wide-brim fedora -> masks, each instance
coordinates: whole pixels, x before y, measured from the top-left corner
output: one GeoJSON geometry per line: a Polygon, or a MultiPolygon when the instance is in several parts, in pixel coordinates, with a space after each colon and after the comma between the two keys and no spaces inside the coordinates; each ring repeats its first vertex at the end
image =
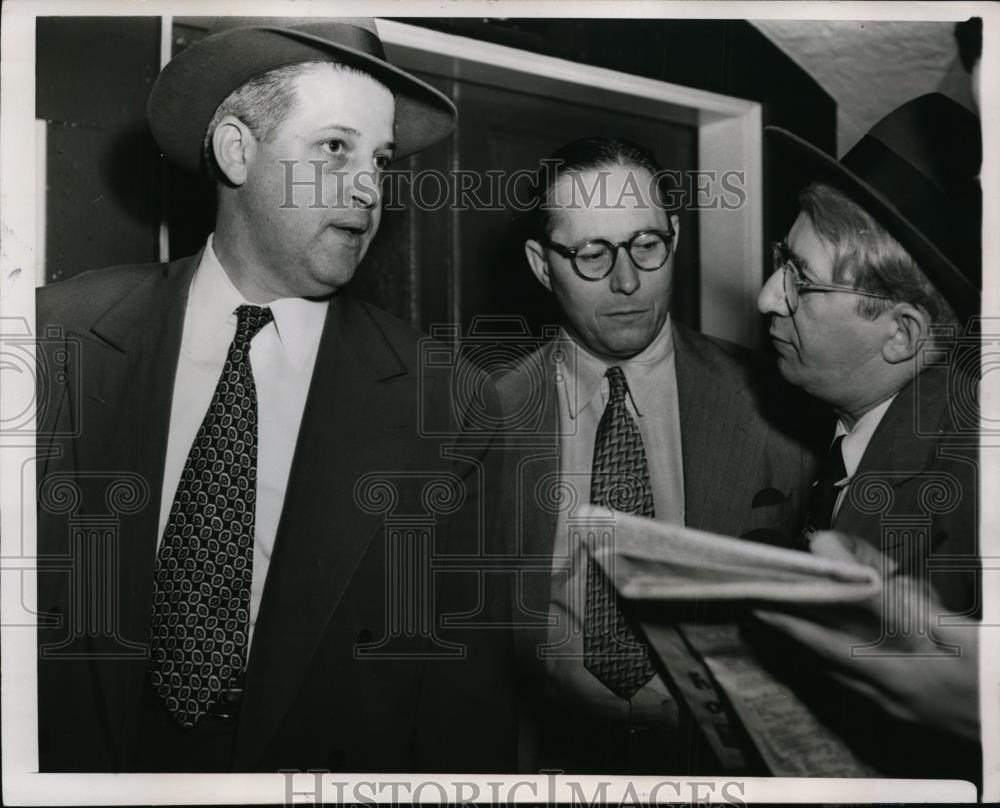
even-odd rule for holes
{"type": "Polygon", "coordinates": [[[409,156],[445,138],[453,130],[458,114],[453,102],[435,88],[389,63],[373,20],[366,18],[338,18],[222,17],[205,38],[182,51],[163,68],[151,90],[147,111],[152,134],[165,155],[187,171],[198,172],[203,163],[202,146],[207,127],[220,103],[237,88],[253,78],[280,67],[311,61],[342,63],[363,71],[388,87],[395,97],[395,137],[397,158],[409,156]]]}
{"type": "Polygon", "coordinates": [[[978,178],[983,150],[979,117],[951,99],[935,92],[907,101],[880,120],[839,161],[797,135],[777,127],[766,127],[772,161],[780,161],[780,170],[803,187],[813,181],[829,184],[846,194],[895,237],[959,314],[966,316],[979,311],[981,294],[981,192],[978,178]]]}

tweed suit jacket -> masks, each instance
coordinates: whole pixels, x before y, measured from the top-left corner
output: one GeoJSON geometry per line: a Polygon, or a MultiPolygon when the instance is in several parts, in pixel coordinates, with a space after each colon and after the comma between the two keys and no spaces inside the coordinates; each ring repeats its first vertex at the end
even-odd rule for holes
{"type": "MultiPolygon", "coordinates": [[[[815,439],[802,398],[780,380],[775,371],[746,349],[673,324],[684,482],[685,520],[690,527],[732,536],[742,536],[788,547],[798,546],[806,494],[815,472],[815,439]]],[[[518,366],[498,380],[497,387],[508,428],[504,472],[504,531],[510,554],[518,559],[521,569],[516,585],[514,607],[516,656],[522,696],[522,748],[535,743],[531,717],[542,713],[544,670],[538,652],[546,637],[557,511],[540,493],[559,472],[558,402],[555,379],[564,351],[552,341],[521,361],[518,366]]],[[[531,768],[532,753],[522,751],[522,767],[531,768]]]]}

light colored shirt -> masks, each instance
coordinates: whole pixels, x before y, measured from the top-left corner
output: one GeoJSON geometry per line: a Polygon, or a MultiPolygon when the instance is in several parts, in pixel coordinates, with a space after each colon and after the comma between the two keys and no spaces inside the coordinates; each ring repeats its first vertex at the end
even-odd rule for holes
{"type": "MultiPolygon", "coordinates": [[[[656,519],[676,524],[684,524],[684,490],[680,424],[671,322],[669,315],[660,333],[643,352],[624,362],[608,363],[573,343],[565,333],[560,334],[568,353],[557,381],[560,443],[560,475],[562,483],[571,487],[579,504],[590,503],[590,485],[596,431],[608,401],[609,387],[605,374],[611,365],[621,366],[629,388],[625,406],[638,425],[648,463],[656,519]]],[[[599,682],[583,665],[583,634],[588,552],[581,542],[572,540],[569,523],[574,514],[560,511],[557,522],[550,604],[554,625],[549,632],[549,642],[559,646],[546,654],[547,686],[551,697],[569,704],[583,703],[598,716],[607,720],[663,722],[676,725],[678,708],[658,674],[628,701],[621,699],[599,682]]]]}
{"type": "MultiPolygon", "coordinates": [[[[274,317],[251,341],[250,359],[258,400],[258,466],[249,633],[252,637],[277,530],[296,442],[328,305],[326,301],[286,298],[267,303],[274,317]]],[[[194,274],[185,311],[181,348],[175,378],[161,496],[158,536],[162,539],[181,474],[193,442],[215,390],[237,325],[236,308],[248,302],[235,287],[215,254],[211,235],[194,274]]]]}
{"type": "Polygon", "coordinates": [[[834,440],[840,436],[844,436],[841,448],[846,472],[846,476],[834,485],[840,489],[834,506],[833,517],[836,517],[847,494],[849,485],[859,466],[874,433],[889,407],[895,399],[894,395],[862,415],[850,430],[839,418],[835,431],[834,440]]]}

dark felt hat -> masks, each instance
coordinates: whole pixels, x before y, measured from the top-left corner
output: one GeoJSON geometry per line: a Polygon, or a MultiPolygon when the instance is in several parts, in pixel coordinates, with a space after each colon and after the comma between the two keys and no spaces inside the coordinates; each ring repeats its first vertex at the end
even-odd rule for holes
{"type": "Polygon", "coordinates": [[[804,184],[820,181],[840,189],[884,226],[905,248],[936,287],[960,314],[968,315],[979,311],[981,282],[981,192],[978,177],[983,152],[979,117],[942,94],[930,93],[907,102],[883,118],[839,161],[791,132],[773,126],[766,129],[774,159],[804,184]]]}
{"type": "Polygon", "coordinates": [[[180,167],[196,173],[202,164],[202,144],[209,123],[220,103],[233,91],[248,81],[278,67],[311,61],[343,63],[364,71],[388,87],[395,96],[395,119],[396,157],[404,157],[419,151],[446,137],[456,124],[457,112],[451,101],[436,89],[389,63],[373,21],[369,18],[314,18],[242,17],[222,19],[205,38],[187,48],[163,68],[152,89],[147,110],[152,133],[163,152],[180,167]]]}

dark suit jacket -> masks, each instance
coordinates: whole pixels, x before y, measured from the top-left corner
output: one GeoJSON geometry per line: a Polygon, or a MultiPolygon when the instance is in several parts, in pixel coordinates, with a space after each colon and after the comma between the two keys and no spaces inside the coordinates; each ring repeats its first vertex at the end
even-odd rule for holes
{"type": "MultiPolygon", "coordinates": [[[[674,340],[685,493],[685,515],[687,526],[732,536],[746,536],[790,547],[795,546],[802,522],[805,493],[814,475],[815,461],[805,409],[798,395],[749,351],[674,324],[674,340]]],[[[548,613],[557,510],[541,501],[537,493],[559,471],[558,414],[554,374],[559,372],[557,343],[550,343],[523,360],[514,370],[498,380],[497,387],[508,424],[503,507],[507,540],[524,568],[517,583],[514,615],[520,626],[515,633],[517,664],[522,680],[522,746],[534,743],[531,717],[542,714],[543,668],[536,649],[546,641],[545,617],[548,613]]],[[[533,754],[522,749],[522,766],[530,769],[533,754]]]]}
{"type": "MultiPolygon", "coordinates": [[[[978,617],[982,606],[978,571],[978,401],[976,379],[957,371],[931,366],[900,391],[875,430],[831,529],[859,537],[886,553],[897,564],[899,573],[930,583],[948,611],[978,617]]],[[[774,637],[775,645],[766,656],[812,708],[860,756],[885,776],[914,777],[956,777],[977,781],[980,776],[979,745],[923,727],[890,718],[870,702],[853,694],[823,675],[826,667],[774,637]]],[[[889,632],[927,631],[938,617],[914,612],[895,616],[903,621],[887,627],[889,632]]],[[[861,640],[878,644],[879,635],[861,640]]]]}
{"type": "MultiPolygon", "coordinates": [[[[452,365],[421,362],[419,334],[385,313],[342,292],[329,305],[251,650],[232,768],[250,771],[317,768],[338,771],[505,771],[513,768],[514,728],[509,702],[509,650],[506,632],[468,628],[470,623],[503,621],[509,601],[499,576],[482,576],[477,566],[484,554],[498,552],[490,509],[492,457],[489,435],[468,439],[462,402],[453,400],[452,365]],[[390,582],[390,575],[418,576],[434,584],[414,591],[390,582]],[[465,571],[445,570],[450,557],[463,559],[465,571]],[[467,615],[445,626],[445,615],[467,615]]],[[[39,554],[50,561],[39,574],[39,751],[43,771],[125,771],[130,769],[143,691],[161,483],[174,378],[194,257],[166,265],[127,266],[94,272],[38,291],[38,330],[45,340],[39,404],[40,446],[47,454],[39,464],[39,554]]],[[[491,385],[483,378],[477,386],[488,409],[496,405],[491,385]]]]}
{"type": "Polygon", "coordinates": [[[977,616],[981,608],[978,583],[978,405],[975,379],[932,366],[899,392],[875,431],[853,479],[850,490],[833,523],[834,530],[863,538],[888,554],[909,575],[925,575],[947,608],[977,616]]]}

